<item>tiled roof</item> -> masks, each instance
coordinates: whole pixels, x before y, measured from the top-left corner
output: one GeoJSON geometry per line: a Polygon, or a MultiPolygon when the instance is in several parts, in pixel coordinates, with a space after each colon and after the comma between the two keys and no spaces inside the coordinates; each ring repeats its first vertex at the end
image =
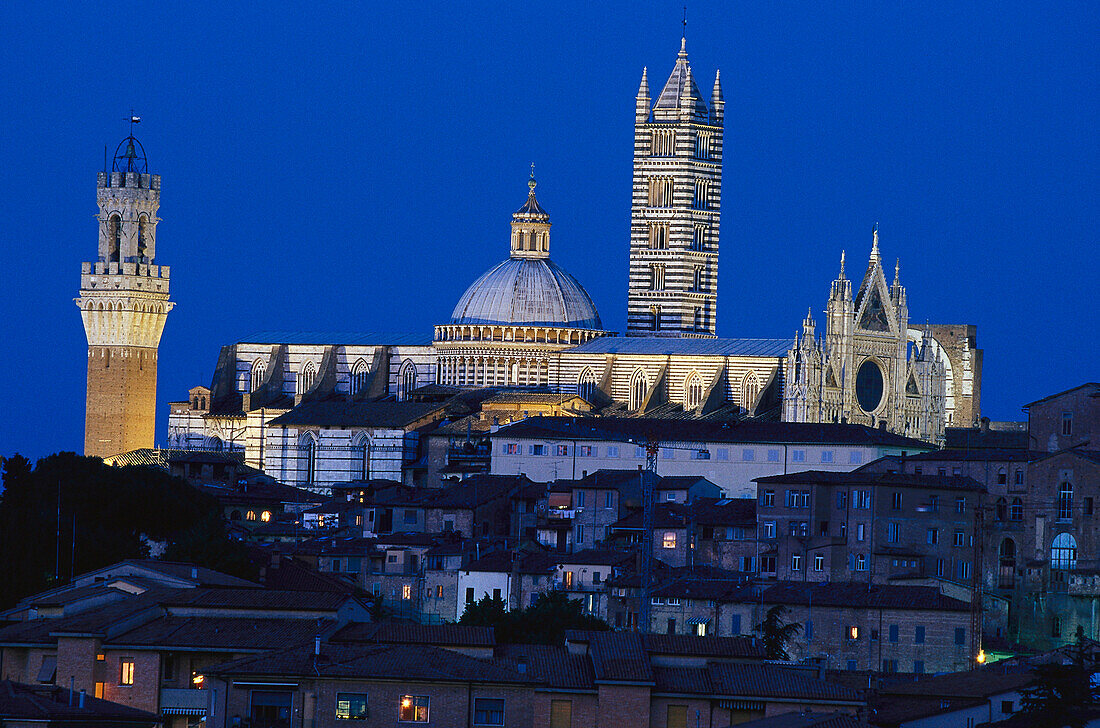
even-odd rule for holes
{"type": "Polygon", "coordinates": [[[530,485],[531,481],[524,475],[500,475],[474,474],[456,485],[434,491],[423,498],[423,507],[434,508],[471,508],[477,505],[482,505],[506,495],[511,491],[530,485]]]}
{"type": "Polygon", "coordinates": [[[349,594],[354,592],[356,585],[346,580],[344,576],[320,572],[306,564],[291,557],[281,556],[276,567],[267,566],[263,571],[263,583],[268,589],[294,591],[317,591],[349,594]]]}
{"type": "Polygon", "coordinates": [[[174,578],[190,582],[200,586],[255,587],[259,585],[249,581],[204,567],[182,562],[174,562],[151,559],[129,559],[97,570],[78,575],[76,580],[83,581],[89,579],[96,580],[127,575],[133,572],[131,567],[161,573],[174,578]]]}
{"type": "Polygon", "coordinates": [[[495,640],[492,627],[453,624],[427,625],[403,622],[381,622],[379,623],[349,623],[335,633],[330,640],[335,643],[365,643],[418,644],[444,646],[491,647],[495,644],[495,640]]]}
{"type": "Polygon", "coordinates": [[[715,636],[701,637],[690,635],[644,634],[642,638],[644,648],[647,653],[654,654],[724,658],[753,658],[764,659],[766,652],[762,642],[749,636],[733,636],[721,637],[715,636]]]}
{"type": "Polygon", "coordinates": [[[589,637],[589,649],[597,681],[654,683],[654,676],[648,657],[645,653],[640,635],[633,632],[590,632],[589,637]]]}
{"type": "Polygon", "coordinates": [[[496,646],[495,657],[499,660],[506,660],[515,665],[526,663],[529,673],[536,679],[552,688],[575,690],[595,690],[595,673],[591,660],[582,655],[572,655],[563,647],[548,645],[506,644],[496,646]]]}
{"type": "Polygon", "coordinates": [[[816,672],[803,668],[766,664],[738,663],[710,663],[707,668],[715,694],[742,697],[761,697],[791,700],[825,700],[863,702],[857,691],[816,678],[816,672]]]}
{"type": "Polygon", "coordinates": [[[735,498],[729,499],[697,498],[690,505],[696,524],[701,526],[708,525],[743,525],[756,526],[756,509],[757,501],[753,498],[735,498]]]}
{"type": "Polygon", "coordinates": [[[153,647],[163,646],[214,649],[267,650],[311,642],[316,635],[325,633],[336,623],[332,620],[273,618],[237,618],[210,616],[193,617],[164,616],[122,633],[111,636],[104,643],[108,645],[153,647]]]}
{"type": "Polygon", "coordinates": [[[314,655],[314,645],[305,646],[238,660],[214,667],[209,670],[212,674],[246,676],[319,676],[323,678],[379,678],[412,681],[497,683],[529,683],[534,681],[530,675],[522,673],[510,666],[467,656],[451,650],[422,645],[402,644],[339,645],[322,644],[320,657],[314,655]]]}
{"type": "Polygon", "coordinates": [[[485,555],[461,568],[465,571],[506,573],[514,570],[521,573],[544,574],[553,571],[561,554],[556,554],[539,552],[527,555],[515,554],[509,550],[500,550],[485,555]]]}
{"type": "Polygon", "coordinates": [[[942,594],[936,587],[892,584],[875,584],[870,586],[865,582],[825,582],[813,585],[798,581],[784,581],[765,588],[762,594],[752,598],[770,604],[809,604],[811,599],[814,606],[822,606],[959,611],[969,611],[969,603],[942,594]]]}
{"type": "Polygon", "coordinates": [[[497,438],[528,438],[550,440],[600,440],[641,443],[648,437],[664,443],[700,443],[719,442],[824,444],[886,447],[922,452],[934,448],[931,444],[862,425],[851,424],[774,422],[750,419],[733,422],[632,417],[535,417],[505,426],[490,436],[497,438]]]}
{"type": "Polygon", "coordinates": [[[852,713],[837,712],[793,711],[791,712],[738,724],[738,728],[863,728],[867,725],[856,715],[852,713]]]}
{"type": "Polygon", "coordinates": [[[430,335],[415,333],[345,332],[271,331],[260,331],[240,339],[238,343],[329,345],[397,346],[402,345],[428,346],[432,343],[430,335]]]}
{"type": "Polygon", "coordinates": [[[0,644],[51,644],[57,641],[52,635],[60,633],[99,634],[106,634],[109,627],[123,619],[131,617],[148,610],[157,610],[160,599],[178,591],[192,591],[191,589],[179,590],[152,590],[70,616],[17,622],[0,629],[0,644]]]}
{"type": "Polygon", "coordinates": [[[716,579],[712,579],[685,577],[676,579],[653,590],[652,597],[670,597],[682,599],[716,601],[731,601],[743,594],[744,584],[750,577],[746,575],[739,579],[737,573],[729,571],[729,576],[716,579]]]}
{"type": "Polygon", "coordinates": [[[968,671],[921,677],[912,681],[894,683],[880,692],[892,695],[903,695],[972,698],[987,698],[992,695],[1021,688],[1031,683],[1035,679],[1030,665],[1008,667],[995,664],[968,671]]]}
{"type": "Polygon", "coordinates": [[[620,564],[624,562],[633,560],[636,556],[632,552],[607,549],[586,549],[569,554],[557,554],[555,557],[560,563],[570,565],[576,564],[581,565],[606,565],[611,566],[620,564]]]}
{"type": "Polygon", "coordinates": [[[75,699],[65,687],[50,685],[31,685],[5,680],[0,682],[0,719],[6,724],[20,724],[24,721],[49,725],[70,725],[153,726],[160,723],[156,715],[127,706],[86,695],[75,699]]]}
{"type": "Polygon", "coordinates": [[[984,430],[980,428],[945,428],[945,444],[948,449],[1011,449],[1026,450],[1028,446],[1028,434],[1026,430],[984,430]]]}
{"type": "Polygon", "coordinates": [[[1042,453],[1020,449],[1001,449],[988,448],[984,449],[947,449],[909,455],[905,459],[919,462],[934,461],[963,462],[1025,462],[1039,457],[1042,453]]]}
{"type": "Polygon", "coordinates": [[[182,606],[231,609],[259,609],[276,610],[283,609],[317,611],[333,611],[344,605],[350,597],[345,594],[326,592],[313,592],[283,591],[267,589],[189,589],[175,591],[175,595],[161,601],[168,606],[182,606]]]}
{"type": "MultiPolygon", "coordinates": [[[[656,503],[653,508],[653,528],[686,528],[691,520],[691,513],[688,506],[678,503],[656,503]]],[[[644,529],[644,512],[640,509],[636,509],[610,525],[611,529],[644,529]]]]}
{"type": "Polygon", "coordinates": [[[739,356],[772,358],[785,357],[792,344],[792,339],[742,338],[698,338],[618,337],[602,337],[591,340],[569,350],[578,353],[618,354],[712,356],[739,356]]]}
{"type": "Polygon", "coordinates": [[[304,402],[269,422],[269,426],[326,426],[347,427],[351,426],[401,429],[435,413],[442,413],[446,405],[439,403],[393,402],[358,402],[323,400],[304,402]]]}
{"type": "Polygon", "coordinates": [[[816,672],[802,667],[754,663],[709,662],[706,667],[668,667],[656,666],[652,668],[656,684],[655,693],[682,693],[748,699],[776,699],[788,701],[809,700],[838,701],[858,703],[863,701],[856,691],[818,678],[816,672]]]}
{"type": "Polygon", "coordinates": [[[957,697],[947,698],[936,696],[906,695],[880,695],[870,700],[874,713],[874,725],[883,728],[899,728],[912,721],[955,712],[968,708],[987,705],[987,701],[980,698],[969,698],[957,697]]]}
{"type": "Polygon", "coordinates": [[[1052,394],[1038,400],[1025,404],[1024,409],[1029,408],[1033,406],[1081,389],[1092,389],[1092,395],[1096,395],[1100,394],[1100,383],[1088,382],[1054,394],[1052,394]]]}
{"type": "Polygon", "coordinates": [[[986,488],[975,479],[965,476],[922,475],[895,473],[876,473],[864,471],[843,472],[808,470],[795,473],[755,478],[754,482],[764,484],[861,485],[859,484],[899,487],[985,492],[986,488]]]}

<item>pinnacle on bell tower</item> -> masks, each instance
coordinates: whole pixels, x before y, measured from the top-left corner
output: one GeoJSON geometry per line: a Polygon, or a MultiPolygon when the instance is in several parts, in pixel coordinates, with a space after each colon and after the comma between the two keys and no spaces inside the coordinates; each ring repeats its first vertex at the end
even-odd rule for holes
{"type": "Polygon", "coordinates": [[[85,454],[104,457],[154,445],[156,397],[157,352],[166,316],[175,304],[169,301],[169,267],[156,264],[156,243],[161,177],[149,172],[144,149],[132,132],[140,117],[130,116],[131,133],[118,145],[110,165],[97,175],[98,225],[99,229],[97,258],[82,264],[80,295],[75,301],[80,309],[88,343],[85,454]]]}
{"type": "Polygon", "coordinates": [[[716,73],[709,106],[696,84],[688,58],[685,33],[670,76],[653,101],[651,97],[647,69],[643,71],[636,102],[627,328],[628,336],[714,337],[716,332],[717,285],[723,137],[724,103],[720,81],[716,73]]]}

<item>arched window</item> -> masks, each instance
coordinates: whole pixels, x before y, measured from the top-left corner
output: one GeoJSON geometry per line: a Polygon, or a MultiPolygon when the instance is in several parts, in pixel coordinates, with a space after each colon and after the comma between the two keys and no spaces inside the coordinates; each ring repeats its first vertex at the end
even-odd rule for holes
{"type": "Polygon", "coordinates": [[[222,451],[224,446],[223,442],[218,436],[213,436],[208,439],[207,446],[208,449],[214,451],[222,451]]]}
{"type": "Polygon", "coordinates": [[[651,326],[653,331],[659,331],[661,324],[661,308],[659,305],[651,306],[651,326]]]}
{"type": "Polygon", "coordinates": [[[691,248],[696,251],[701,251],[705,250],[706,240],[706,224],[694,224],[693,238],[691,248]]]}
{"type": "Polygon", "coordinates": [[[629,408],[632,410],[637,410],[641,408],[648,390],[648,383],[644,370],[638,369],[632,375],[630,383],[629,408]]]}
{"type": "Polygon", "coordinates": [[[710,184],[709,180],[696,180],[694,188],[693,208],[702,210],[708,209],[709,205],[710,184]]]}
{"type": "Polygon", "coordinates": [[[350,393],[354,395],[360,393],[366,386],[368,374],[368,367],[366,363],[363,359],[358,359],[352,367],[350,378],[350,393]]]}
{"type": "Polygon", "coordinates": [[[1067,482],[1062,482],[1059,487],[1059,491],[1057,505],[1059,519],[1071,519],[1073,514],[1073,487],[1071,483],[1067,482]]]}
{"type": "Polygon", "coordinates": [[[251,372],[251,392],[256,392],[262,385],[266,376],[266,364],[263,359],[258,358],[254,361],[251,372]]]}
{"type": "Polygon", "coordinates": [[[313,386],[316,374],[316,370],[312,361],[306,361],[299,372],[297,384],[296,394],[302,395],[306,392],[313,386]]]}
{"type": "Polygon", "coordinates": [[[1004,521],[1007,517],[1007,500],[1003,496],[997,499],[995,507],[995,518],[999,521],[1004,521]]]}
{"type": "Polygon", "coordinates": [[[137,255],[139,259],[144,259],[146,255],[146,251],[148,242],[148,217],[144,214],[139,217],[138,228],[138,236],[137,255]]]}
{"type": "Polygon", "coordinates": [[[1021,498],[1017,497],[1012,500],[1010,511],[1010,520],[1015,521],[1023,521],[1023,503],[1021,498]]]}
{"type": "Polygon", "coordinates": [[[670,207],[673,203],[673,182],[672,178],[666,177],[653,177],[649,179],[649,206],[654,207],[670,207]]]}
{"type": "Polygon", "coordinates": [[[654,131],[651,144],[651,156],[672,156],[675,152],[675,135],[673,130],[669,129],[659,129],[654,131]]]}
{"type": "Polygon", "coordinates": [[[578,381],[578,395],[586,400],[591,402],[597,387],[597,383],[595,375],[591,368],[586,367],[582,372],[578,381]]]}
{"type": "Polygon", "coordinates": [[[263,510],[260,515],[260,520],[263,522],[270,522],[272,517],[271,511],[267,510],[263,510]]]}
{"type": "Polygon", "coordinates": [[[649,230],[649,247],[652,249],[667,249],[669,238],[669,223],[650,223],[649,230]]]}
{"type": "Polygon", "coordinates": [[[241,520],[241,512],[238,510],[233,510],[230,516],[230,521],[237,521],[241,520]]]}
{"type": "Polygon", "coordinates": [[[684,387],[684,409],[694,409],[698,407],[702,400],[703,392],[703,384],[702,379],[697,372],[692,372],[686,379],[684,387]]]}
{"type": "Polygon", "coordinates": [[[694,328],[697,332],[703,330],[703,311],[702,307],[695,307],[694,312],[694,328]]]}
{"type": "Polygon", "coordinates": [[[317,442],[313,435],[307,432],[300,436],[298,442],[298,457],[299,485],[313,485],[315,481],[317,465],[317,442]]]}
{"type": "Polygon", "coordinates": [[[999,576],[998,583],[1000,588],[1008,588],[1014,586],[1014,581],[1016,562],[1016,546],[1014,541],[1009,538],[1004,538],[999,549],[999,576]]]}
{"type": "Polygon", "coordinates": [[[1078,554],[1076,541],[1072,535],[1068,533],[1062,533],[1055,537],[1051,547],[1051,559],[1050,563],[1052,569],[1072,569],[1076,567],[1077,558],[1078,554]]]}
{"type": "Polygon", "coordinates": [[[416,368],[411,360],[406,360],[401,368],[399,376],[399,386],[398,399],[402,401],[406,400],[417,387],[418,381],[418,376],[416,368]]]}
{"type": "Polygon", "coordinates": [[[108,262],[120,262],[121,238],[121,217],[117,214],[109,216],[107,233],[108,245],[108,262]]]}
{"type": "Polygon", "coordinates": [[[748,411],[752,411],[756,404],[760,393],[760,387],[759,380],[755,373],[751,371],[744,377],[742,384],[741,406],[748,411]]]}
{"type": "Polygon", "coordinates": [[[364,433],[359,433],[353,437],[352,444],[352,463],[351,472],[354,479],[365,480],[369,479],[369,466],[370,444],[369,437],[364,433]]]}
{"type": "Polygon", "coordinates": [[[257,513],[253,510],[248,510],[245,517],[249,521],[253,521],[257,520],[257,513]]]}

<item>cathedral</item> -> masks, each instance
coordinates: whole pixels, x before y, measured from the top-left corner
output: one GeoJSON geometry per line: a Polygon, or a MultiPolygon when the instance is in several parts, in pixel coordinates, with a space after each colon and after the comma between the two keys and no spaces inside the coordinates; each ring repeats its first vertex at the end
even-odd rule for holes
{"type": "MultiPolygon", "coordinates": [[[[186,401],[170,403],[168,447],[243,451],[247,463],[289,482],[312,487],[369,475],[400,480],[419,431],[452,417],[454,399],[480,392],[508,392],[515,400],[554,400],[562,414],[733,420],[754,417],[800,422],[845,422],[865,424],[939,444],[948,425],[971,425],[978,417],[981,363],[973,326],[910,326],[907,296],[896,265],[893,283],[888,285],[875,232],[866,273],[855,291],[842,266],[828,296],[823,334],[809,313],[796,338],[719,338],[716,330],[724,102],[718,73],[708,98],[699,92],[683,40],[669,77],[654,98],[645,69],[636,95],[626,335],[607,331],[583,284],[551,259],[551,215],[538,200],[533,168],[524,202],[511,216],[506,258],[475,280],[458,300],[449,318],[424,335],[263,331],[222,348],[210,386],[192,388],[186,401]]],[[[168,310],[167,268],[153,265],[159,176],[117,170],[100,177],[100,245],[98,261],[86,265],[80,300],[89,341],[88,452],[105,455],[152,445],[152,418],[145,398],[127,395],[130,380],[155,384],[156,345],[168,310]],[[149,431],[136,438],[107,431],[101,421],[147,421],[149,431]]]]}

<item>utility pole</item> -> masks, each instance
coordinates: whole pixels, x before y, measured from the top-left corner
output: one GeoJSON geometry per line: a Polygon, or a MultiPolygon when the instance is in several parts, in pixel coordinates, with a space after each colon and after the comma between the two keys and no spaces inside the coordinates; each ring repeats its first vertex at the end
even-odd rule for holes
{"type": "Polygon", "coordinates": [[[639,471],[639,478],[643,509],[643,517],[641,585],[641,597],[639,630],[648,633],[651,628],[650,621],[653,560],[652,554],[653,548],[654,506],[655,493],[652,491],[656,483],[656,471],[659,443],[648,437],[644,444],[646,452],[646,467],[644,471],[639,471]],[[645,473],[651,473],[650,483],[646,483],[645,473]]]}
{"type": "Polygon", "coordinates": [[[974,669],[982,663],[982,652],[981,641],[983,625],[983,610],[982,583],[984,544],[984,507],[978,494],[974,514],[974,535],[973,562],[971,572],[970,638],[970,652],[969,669],[974,669]]]}

